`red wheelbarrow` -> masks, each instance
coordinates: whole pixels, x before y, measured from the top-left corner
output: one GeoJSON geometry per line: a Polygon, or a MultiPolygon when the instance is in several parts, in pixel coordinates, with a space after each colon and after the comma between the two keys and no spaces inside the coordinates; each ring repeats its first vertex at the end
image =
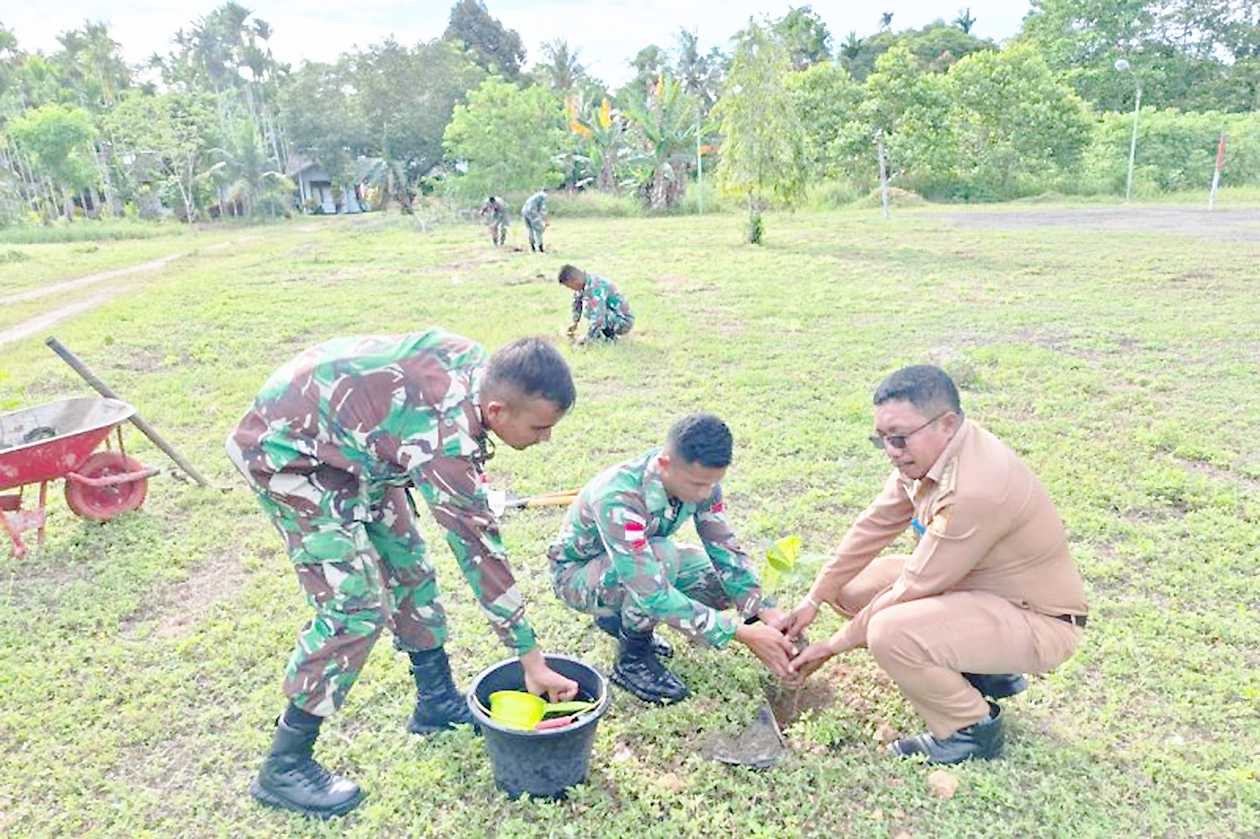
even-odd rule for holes
{"type": "Polygon", "coordinates": [[[43,545],[48,482],[64,477],[66,503],[72,511],[86,519],[106,522],[126,511],[138,509],[146,498],[148,479],[161,470],[146,466],[125,453],[120,426],[136,412],[130,404],[114,399],[89,397],[68,399],[33,408],[0,415],[0,491],[17,488],[17,493],[0,494],[0,528],[7,532],[16,558],[24,557],[27,549],[21,537],[22,531],[38,529],[38,543],[43,545]],[[23,488],[39,483],[39,507],[22,510],[23,488]],[[117,431],[117,449],[110,447],[110,432],[117,431]],[[106,449],[94,451],[104,441],[106,449]]]}

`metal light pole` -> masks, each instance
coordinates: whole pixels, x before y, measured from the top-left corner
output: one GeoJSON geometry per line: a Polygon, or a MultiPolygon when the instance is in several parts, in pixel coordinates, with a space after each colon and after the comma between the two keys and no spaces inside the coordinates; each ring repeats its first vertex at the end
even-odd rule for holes
{"type": "MultiPolygon", "coordinates": [[[[1131,200],[1136,144],[1141,97],[1142,93],[1140,79],[1134,71],[1134,76],[1136,88],[1134,113],[1126,185],[1126,203],[1131,200]]],[[[1114,66],[1117,71],[1126,72],[1131,70],[1130,62],[1123,58],[1115,60],[1114,66]]]]}

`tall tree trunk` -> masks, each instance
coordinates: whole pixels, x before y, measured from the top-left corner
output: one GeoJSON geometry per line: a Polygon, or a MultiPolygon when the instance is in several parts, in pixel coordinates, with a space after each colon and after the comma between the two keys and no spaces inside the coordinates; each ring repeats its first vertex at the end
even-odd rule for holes
{"type": "Polygon", "coordinates": [[[885,219],[889,218],[889,198],[887,164],[885,152],[883,131],[881,130],[877,136],[877,147],[879,164],[881,187],[881,196],[882,214],[885,219]]]}
{"type": "Polygon", "coordinates": [[[108,206],[111,214],[116,217],[121,217],[123,213],[123,207],[113,183],[109,162],[112,149],[112,145],[106,141],[102,141],[96,145],[96,160],[105,197],[105,202],[108,206]]]}

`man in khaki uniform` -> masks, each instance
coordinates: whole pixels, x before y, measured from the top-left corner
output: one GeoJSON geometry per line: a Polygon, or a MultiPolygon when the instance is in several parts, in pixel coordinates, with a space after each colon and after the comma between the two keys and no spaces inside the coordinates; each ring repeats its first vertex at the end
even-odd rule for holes
{"type": "Polygon", "coordinates": [[[835,654],[865,645],[929,725],[929,732],[889,745],[897,755],[924,754],[932,763],[957,763],[969,758],[997,758],[1003,743],[999,705],[989,699],[1011,696],[1027,687],[1022,671],[1047,672],[1070,657],[1078,645],[1087,610],[1082,580],[1069,555],[1063,525],[1041,484],[1014,452],[981,426],[963,417],[956,386],[941,369],[923,364],[895,371],[875,391],[875,446],[886,452],[894,467],[881,493],[848,530],[834,558],[819,573],[807,597],[790,613],[786,633],[791,638],[809,626],[824,602],[853,619],[830,639],[808,646],[790,665],[801,679],[835,654]],[[877,556],[908,526],[920,537],[912,556],[877,556]]]}

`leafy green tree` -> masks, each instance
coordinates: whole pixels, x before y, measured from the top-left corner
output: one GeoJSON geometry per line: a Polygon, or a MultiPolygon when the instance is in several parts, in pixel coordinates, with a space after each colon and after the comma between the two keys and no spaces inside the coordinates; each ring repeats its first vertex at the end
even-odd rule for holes
{"type": "Polygon", "coordinates": [[[858,109],[863,97],[863,87],[852,79],[844,69],[833,61],[813,65],[807,69],[787,74],[786,84],[793,101],[793,107],[800,119],[805,160],[811,180],[840,175],[847,161],[835,142],[849,124],[858,117],[858,109]]]}
{"type": "Polygon", "coordinates": [[[1230,80],[1236,68],[1246,73],[1245,59],[1256,56],[1260,47],[1260,7],[1252,0],[1233,4],[1218,0],[1113,0],[1104,4],[1093,0],[1034,0],[1019,37],[1040,51],[1053,72],[1066,81],[1080,96],[1106,110],[1132,109],[1135,77],[1142,82],[1143,101],[1157,107],[1208,108],[1250,106],[1246,98],[1232,95],[1230,80]],[[1131,63],[1133,74],[1115,72],[1114,61],[1122,56],[1131,63]]]}
{"type": "Polygon", "coordinates": [[[803,140],[805,131],[791,91],[786,81],[791,68],[789,54],[772,32],[751,21],[749,27],[738,36],[725,93],[715,107],[724,137],[718,175],[723,192],[744,196],[749,212],[748,243],[760,243],[763,231],[762,212],[773,198],[790,205],[803,194],[806,183],[806,153],[803,140]]]}
{"type": "Polygon", "coordinates": [[[954,174],[956,142],[949,128],[951,102],[942,75],[925,71],[905,44],[897,44],[877,58],[875,72],[866,79],[863,99],[858,108],[858,118],[847,125],[837,143],[837,150],[844,149],[857,172],[876,172],[884,188],[895,180],[916,178],[930,182],[948,181],[954,174]]]}
{"type": "Polygon", "coordinates": [[[782,42],[788,53],[792,68],[800,70],[831,58],[831,35],[824,21],[809,5],[794,8],[781,18],[772,24],[772,31],[782,42]]]}
{"type": "Polygon", "coordinates": [[[980,194],[966,197],[1007,198],[1019,193],[1021,182],[1038,186],[1075,166],[1090,137],[1091,120],[1082,101],[1064,84],[1056,81],[1041,56],[1027,45],[996,52],[982,52],[963,59],[948,72],[947,87],[953,104],[952,119],[955,136],[962,150],[957,163],[962,180],[972,185],[980,194]]]}
{"type": "Polygon", "coordinates": [[[252,215],[261,209],[273,216],[285,207],[296,186],[281,172],[276,170],[252,124],[246,120],[239,120],[226,137],[227,143],[211,152],[219,159],[202,175],[215,184],[220,196],[219,211],[221,215],[234,214],[231,210],[239,206],[242,215],[252,215]]]}
{"type": "Polygon", "coordinates": [[[367,140],[362,151],[365,155],[400,162],[405,177],[394,196],[406,207],[410,206],[411,196],[419,183],[443,158],[443,137],[457,104],[485,78],[484,72],[448,41],[437,40],[420,44],[410,51],[392,39],[352,57],[350,79],[355,91],[355,116],[361,121],[367,140]]]}
{"type": "Polygon", "coordinates": [[[863,81],[873,72],[878,58],[896,45],[904,46],[915,58],[922,68],[936,72],[944,72],[956,61],[977,51],[997,49],[997,44],[987,39],[981,39],[955,25],[948,25],[941,19],[918,29],[908,29],[897,32],[883,30],[862,40],[853,32],[841,47],[839,53],[839,62],[856,80],[863,81]]]}
{"type": "Polygon", "coordinates": [[[160,189],[176,193],[183,205],[183,218],[190,223],[198,217],[197,184],[202,173],[212,162],[214,148],[222,142],[213,96],[207,92],[193,93],[168,92],[155,97],[133,90],[106,117],[106,128],[123,151],[123,164],[134,180],[143,183],[155,181],[160,189]]]}
{"type": "Polygon", "coordinates": [[[525,50],[519,35],[515,30],[507,29],[498,19],[491,17],[483,0],[457,0],[451,10],[448,26],[443,36],[444,40],[457,42],[470,53],[472,60],[490,74],[496,74],[510,80],[519,78],[525,58],[525,50]]]}
{"type": "MultiPolygon", "coordinates": [[[[31,110],[9,123],[7,130],[10,137],[33,158],[34,162],[51,180],[61,193],[62,210],[67,219],[72,219],[74,214],[74,193],[95,184],[96,170],[92,160],[91,142],[97,134],[89,115],[80,108],[49,104],[31,110]]],[[[51,208],[45,208],[45,221],[51,216],[51,208]]]]}
{"type": "Polygon", "coordinates": [[[553,157],[564,148],[566,137],[563,105],[553,92],[537,85],[523,89],[501,78],[491,76],[469,93],[466,104],[457,105],[446,128],[443,143],[447,155],[467,168],[465,172],[451,181],[452,188],[459,194],[471,196],[537,188],[559,180],[553,157]]]}

